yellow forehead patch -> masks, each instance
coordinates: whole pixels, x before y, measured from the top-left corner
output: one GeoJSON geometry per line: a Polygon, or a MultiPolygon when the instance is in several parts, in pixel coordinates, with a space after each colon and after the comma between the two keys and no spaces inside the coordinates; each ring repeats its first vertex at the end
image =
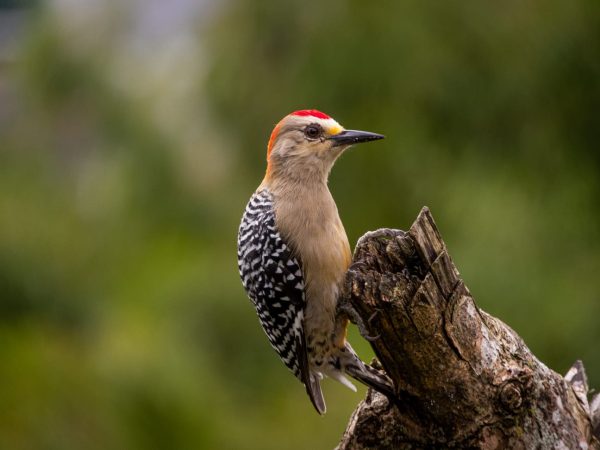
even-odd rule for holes
{"type": "Polygon", "coordinates": [[[336,135],[340,133],[345,129],[339,125],[334,125],[327,128],[327,130],[328,134],[332,135],[336,135]]]}

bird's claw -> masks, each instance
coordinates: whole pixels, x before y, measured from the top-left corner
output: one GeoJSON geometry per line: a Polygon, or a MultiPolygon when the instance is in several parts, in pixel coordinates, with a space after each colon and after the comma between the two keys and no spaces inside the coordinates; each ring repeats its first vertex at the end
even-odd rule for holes
{"type": "Polygon", "coordinates": [[[395,230],[388,228],[381,228],[376,230],[367,232],[360,237],[356,245],[357,249],[361,245],[367,240],[370,239],[383,237],[388,239],[392,239],[397,236],[399,230],[395,230]]]}
{"type": "MultiPolygon", "coordinates": [[[[368,341],[373,342],[377,340],[381,337],[380,334],[374,336],[370,335],[364,322],[356,310],[351,304],[347,302],[342,302],[338,307],[338,312],[341,312],[347,315],[350,320],[356,325],[362,337],[368,341]]],[[[367,321],[367,323],[370,327],[372,321],[377,315],[379,311],[375,309],[375,312],[371,315],[367,321]]]]}

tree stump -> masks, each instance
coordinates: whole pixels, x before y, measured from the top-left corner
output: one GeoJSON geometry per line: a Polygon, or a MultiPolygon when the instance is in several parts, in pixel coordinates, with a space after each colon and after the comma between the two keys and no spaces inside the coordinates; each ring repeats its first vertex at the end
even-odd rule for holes
{"type": "Polygon", "coordinates": [[[354,412],[337,449],[438,449],[449,448],[474,449],[600,449],[597,437],[600,403],[598,395],[589,405],[587,381],[582,363],[576,362],[565,378],[554,372],[536,358],[517,334],[504,323],[479,309],[457,271],[428,209],[424,208],[408,232],[384,229],[369,233],[361,238],[355,251],[354,261],[347,274],[342,301],[350,303],[367,326],[369,334],[380,337],[371,343],[380,363],[395,384],[396,398],[388,398],[371,390],[354,412]]]}

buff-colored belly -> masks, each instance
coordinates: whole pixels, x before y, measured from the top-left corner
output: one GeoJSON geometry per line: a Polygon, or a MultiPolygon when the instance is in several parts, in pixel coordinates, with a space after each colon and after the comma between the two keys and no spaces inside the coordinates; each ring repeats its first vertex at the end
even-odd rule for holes
{"type": "Polygon", "coordinates": [[[276,222],[283,235],[290,240],[290,244],[301,259],[305,281],[306,303],[304,321],[305,334],[311,365],[317,365],[325,355],[336,347],[343,347],[345,340],[345,321],[343,327],[336,323],[336,310],[338,298],[343,280],[351,260],[349,243],[332,197],[324,184],[308,192],[297,193],[293,196],[285,196],[285,199],[293,199],[297,201],[280,201],[276,207],[276,222]],[[299,202],[297,197],[309,198],[311,202],[299,202]]]}

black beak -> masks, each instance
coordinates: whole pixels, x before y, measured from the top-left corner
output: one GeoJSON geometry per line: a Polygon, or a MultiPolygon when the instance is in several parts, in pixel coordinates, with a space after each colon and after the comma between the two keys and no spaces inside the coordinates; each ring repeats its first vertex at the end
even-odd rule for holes
{"type": "Polygon", "coordinates": [[[336,135],[330,137],[329,140],[333,141],[333,146],[349,145],[383,139],[385,136],[375,133],[363,131],[353,130],[344,130],[344,131],[336,135]]]}

